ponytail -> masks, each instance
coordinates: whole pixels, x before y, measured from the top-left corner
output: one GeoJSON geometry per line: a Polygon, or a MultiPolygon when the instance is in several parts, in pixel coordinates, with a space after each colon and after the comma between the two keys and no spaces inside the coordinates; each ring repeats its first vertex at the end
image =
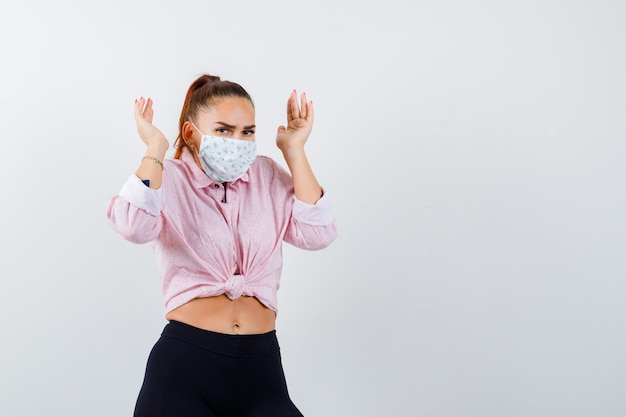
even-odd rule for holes
{"type": "Polygon", "coordinates": [[[183,126],[185,122],[195,119],[199,111],[210,108],[218,99],[228,97],[241,97],[249,100],[253,105],[253,101],[245,89],[238,84],[230,81],[224,81],[218,76],[204,74],[195,80],[188,89],[184,102],[179,120],[179,132],[175,143],[176,151],[173,159],[180,159],[184,148],[192,149],[186,142],[183,136],[183,126]]]}

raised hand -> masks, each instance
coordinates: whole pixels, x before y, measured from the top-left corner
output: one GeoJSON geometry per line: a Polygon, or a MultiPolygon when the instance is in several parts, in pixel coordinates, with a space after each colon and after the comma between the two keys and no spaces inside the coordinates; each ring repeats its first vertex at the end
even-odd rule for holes
{"type": "Polygon", "coordinates": [[[153,103],[152,99],[148,98],[149,99],[141,98],[135,100],[134,112],[137,129],[137,131],[143,142],[149,147],[154,147],[166,149],[169,147],[169,143],[161,131],[152,124],[154,112],[152,107],[153,103]]]}
{"type": "Polygon", "coordinates": [[[311,132],[314,119],[314,114],[312,101],[307,102],[305,93],[302,93],[299,104],[296,91],[294,90],[289,97],[287,105],[287,125],[278,127],[276,142],[277,146],[284,152],[295,149],[303,148],[311,132]]]}
{"type": "Polygon", "coordinates": [[[314,175],[305,152],[304,146],[311,132],[314,118],[313,106],[312,102],[307,102],[305,92],[301,95],[299,104],[295,89],[290,95],[287,106],[287,126],[279,126],[276,138],[277,145],[282,152],[291,173],[296,197],[301,201],[312,205],[321,198],[322,190],[314,175]]]}

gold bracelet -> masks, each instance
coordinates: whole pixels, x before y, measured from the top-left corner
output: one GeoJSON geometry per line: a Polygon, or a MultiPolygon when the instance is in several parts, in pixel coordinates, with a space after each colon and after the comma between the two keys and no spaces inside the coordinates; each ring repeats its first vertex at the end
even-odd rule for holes
{"type": "Polygon", "coordinates": [[[158,158],[149,156],[145,156],[142,158],[142,162],[145,159],[149,159],[160,165],[162,170],[164,168],[163,164],[158,158]]]}

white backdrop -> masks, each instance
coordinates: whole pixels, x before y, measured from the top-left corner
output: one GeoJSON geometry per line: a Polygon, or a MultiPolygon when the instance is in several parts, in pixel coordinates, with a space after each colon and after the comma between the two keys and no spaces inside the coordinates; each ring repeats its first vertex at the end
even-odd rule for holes
{"type": "Polygon", "coordinates": [[[150,248],[122,241],[105,223],[106,202],[136,168],[144,151],[132,119],[133,98],[150,95],[155,101],[155,122],[172,140],[186,88],[201,72],[240,82],[256,100],[259,152],[283,160],[273,145],[275,128],[284,121],[285,103],[291,90],[306,91],[316,106],[316,123],[307,150],[319,180],[332,194],[341,236],[323,252],[300,251],[288,246],[279,304],[278,330],[291,397],[307,417],[383,416],[484,417],[622,416],[626,414],[626,255],[626,166],[626,3],[620,0],[426,1],[77,1],[2,1],[0,19],[1,236],[0,416],[131,416],[146,359],[165,322],[155,261],[150,248]]]}

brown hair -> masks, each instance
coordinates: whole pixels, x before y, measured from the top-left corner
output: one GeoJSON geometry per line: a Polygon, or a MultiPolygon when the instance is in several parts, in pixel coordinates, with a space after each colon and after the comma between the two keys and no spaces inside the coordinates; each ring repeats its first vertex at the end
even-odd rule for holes
{"type": "Polygon", "coordinates": [[[187,92],[184,102],[179,121],[179,132],[175,143],[176,151],[173,159],[179,159],[184,148],[189,146],[184,139],[183,134],[183,126],[186,121],[191,121],[195,119],[199,111],[208,109],[220,99],[228,97],[239,97],[247,99],[254,105],[250,96],[242,86],[234,82],[223,80],[218,76],[204,74],[195,80],[190,86],[187,92]]]}

